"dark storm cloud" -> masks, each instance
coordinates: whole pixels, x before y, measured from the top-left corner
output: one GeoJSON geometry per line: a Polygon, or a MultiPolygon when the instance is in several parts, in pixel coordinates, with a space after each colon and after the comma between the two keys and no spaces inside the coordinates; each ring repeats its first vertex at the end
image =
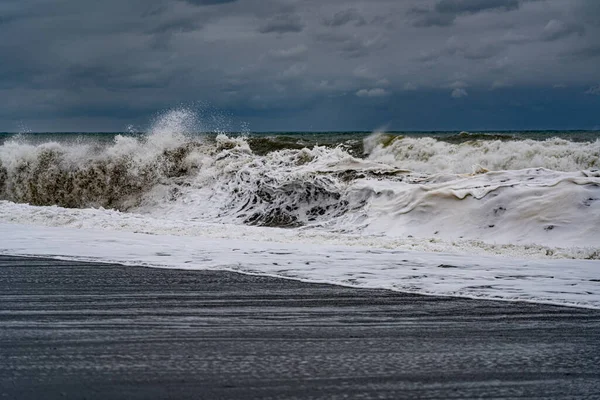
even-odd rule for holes
{"type": "Polygon", "coordinates": [[[431,9],[427,9],[416,7],[409,10],[409,14],[414,17],[413,24],[418,27],[439,26],[448,26],[453,24],[459,15],[470,14],[474,14],[486,11],[493,11],[497,10],[504,11],[509,11],[518,9],[520,4],[518,0],[439,0],[431,9]]]}
{"type": "Polygon", "coordinates": [[[300,44],[291,48],[272,50],[269,51],[269,54],[272,58],[280,60],[293,60],[304,59],[308,52],[308,48],[304,45],[300,44]]]}
{"type": "Polygon", "coordinates": [[[600,1],[594,0],[580,0],[574,3],[574,7],[575,11],[581,19],[583,21],[590,24],[598,26],[600,25],[600,1]]]}
{"type": "Polygon", "coordinates": [[[456,19],[456,15],[452,14],[448,14],[440,13],[430,10],[418,8],[414,8],[409,11],[408,15],[414,18],[413,25],[417,27],[445,26],[449,26],[453,24],[455,19],[456,19]]]}
{"type": "Polygon", "coordinates": [[[519,6],[519,0],[441,0],[435,4],[435,12],[452,14],[471,13],[475,13],[490,10],[494,10],[499,9],[507,11],[517,9],[519,6]]]}
{"type": "Polygon", "coordinates": [[[8,24],[14,21],[16,21],[20,18],[18,16],[10,15],[0,15],[0,25],[4,24],[8,24]]]}
{"type": "Polygon", "coordinates": [[[352,37],[342,43],[338,50],[344,57],[353,58],[365,57],[376,50],[380,50],[386,47],[386,39],[381,36],[377,36],[370,38],[364,38],[352,37]]]}
{"type": "Polygon", "coordinates": [[[496,56],[506,49],[506,44],[501,42],[480,44],[481,43],[471,44],[463,42],[459,42],[453,38],[448,40],[443,48],[439,50],[430,52],[424,52],[419,55],[417,59],[424,62],[430,62],[439,60],[445,57],[458,57],[470,60],[483,60],[492,58],[496,56]]]}
{"type": "Polygon", "coordinates": [[[585,28],[582,24],[570,23],[566,23],[562,21],[553,19],[545,26],[542,36],[542,40],[548,41],[552,41],[557,40],[564,38],[573,34],[582,35],[585,33],[585,28]]]}
{"type": "Polygon", "coordinates": [[[356,0],[350,3],[341,0],[107,0],[100,2],[29,0],[5,0],[0,2],[0,130],[12,130],[22,122],[35,130],[70,129],[123,129],[124,123],[146,123],[155,112],[184,103],[205,102],[246,120],[252,129],[370,129],[389,122],[392,129],[440,127],[466,129],[470,126],[450,126],[457,121],[528,121],[531,115],[545,116],[533,110],[548,99],[577,108],[578,117],[569,118],[582,127],[600,125],[597,119],[600,45],[600,0],[356,0]],[[519,98],[521,113],[512,119],[505,113],[511,98],[519,98]],[[428,116],[435,109],[435,119],[428,116]]]}
{"type": "Polygon", "coordinates": [[[587,88],[589,89],[585,92],[586,94],[600,96],[600,84],[598,84],[587,88]]]}
{"type": "Polygon", "coordinates": [[[184,1],[191,4],[200,6],[209,5],[217,5],[221,4],[232,3],[237,1],[239,0],[181,0],[179,1],[184,1]]]}
{"type": "Polygon", "coordinates": [[[567,54],[572,58],[580,58],[584,60],[586,59],[599,58],[600,58],[600,46],[594,46],[592,47],[588,47],[571,51],[567,54]]]}
{"type": "Polygon", "coordinates": [[[340,11],[336,13],[332,16],[328,18],[324,19],[323,24],[327,26],[336,27],[345,25],[349,23],[354,23],[355,26],[360,26],[366,24],[365,18],[360,14],[358,10],[354,8],[349,9],[340,11]]]}
{"type": "Polygon", "coordinates": [[[332,46],[336,53],[345,58],[357,58],[366,56],[375,51],[380,50],[385,48],[387,44],[387,40],[384,36],[380,34],[371,37],[340,33],[336,32],[323,32],[315,35],[315,39],[319,42],[328,44],[332,46]]]}
{"type": "Polygon", "coordinates": [[[146,31],[150,34],[161,34],[173,32],[188,32],[198,30],[202,28],[202,23],[193,17],[184,17],[171,20],[167,20],[151,27],[146,31]]]}
{"type": "Polygon", "coordinates": [[[293,33],[301,32],[304,28],[304,24],[299,16],[294,14],[281,14],[272,17],[267,21],[260,26],[258,30],[261,33],[280,33],[278,34],[288,33],[292,32],[293,33]]]}

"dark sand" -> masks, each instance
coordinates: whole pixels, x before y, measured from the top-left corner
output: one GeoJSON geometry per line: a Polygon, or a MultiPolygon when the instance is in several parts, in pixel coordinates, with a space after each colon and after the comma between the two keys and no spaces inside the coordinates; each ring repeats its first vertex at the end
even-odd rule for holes
{"type": "Polygon", "coordinates": [[[39,399],[139,399],[170,398],[235,399],[436,398],[600,398],[600,311],[520,303],[497,302],[410,295],[378,290],[360,290],[224,272],[182,271],[0,256],[0,398],[39,399]]]}

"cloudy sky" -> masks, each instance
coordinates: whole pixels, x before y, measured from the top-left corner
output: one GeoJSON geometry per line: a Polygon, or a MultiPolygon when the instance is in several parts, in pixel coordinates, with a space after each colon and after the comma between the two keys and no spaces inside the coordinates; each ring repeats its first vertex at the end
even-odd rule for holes
{"type": "Polygon", "coordinates": [[[406,130],[585,129],[600,128],[600,0],[113,0],[93,1],[71,0],[1,0],[0,5],[0,131],[121,131],[130,125],[144,129],[157,114],[172,107],[185,106],[204,110],[203,118],[220,129],[281,130],[406,130]]]}

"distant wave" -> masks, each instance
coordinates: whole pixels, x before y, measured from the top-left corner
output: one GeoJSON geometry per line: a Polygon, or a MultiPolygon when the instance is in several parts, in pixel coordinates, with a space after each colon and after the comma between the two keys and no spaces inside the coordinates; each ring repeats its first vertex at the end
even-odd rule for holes
{"type": "Polygon", "coordinates": [[[558,138],[550,138],[542,141],[529,139],[509,140],[509,136],[487,135],[485,140],[481,140],[482,135],[461,134],[461,140],[454,140],[455,136],[443,139],[427,137],[420,138],[381,134],[375,134],[365,139],[364,151],[368,159],[416,171],[430,173],[468,173],[480,166],[487,170],[497,171],[530,168],[544,168],[559,171],[574,171],[600,168],[600,139],[593,142],[573,142],[558,138]]]}

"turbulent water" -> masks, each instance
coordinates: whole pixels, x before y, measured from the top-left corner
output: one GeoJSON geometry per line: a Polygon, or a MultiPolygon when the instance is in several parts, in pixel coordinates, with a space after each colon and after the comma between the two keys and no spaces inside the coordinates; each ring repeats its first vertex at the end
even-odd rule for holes
{"type": "MultiPolygon", "coordinates": [[[[159,121],[146,133],[100,134],[0,134],[0,223],[132,232],[193,237],[245,238],[258,241],[353,245],[387,249],[414,248],[421,250],[542,258],[600,259],[600,140],[597,132],[523,132],[495,133],[439,132],[419,133],[279,133],[257,134],[191,133],[186,124],[188,113],[174,110],[159,121]]],[[[560,302],[561,297],[548,299],[560,302]]]]}

